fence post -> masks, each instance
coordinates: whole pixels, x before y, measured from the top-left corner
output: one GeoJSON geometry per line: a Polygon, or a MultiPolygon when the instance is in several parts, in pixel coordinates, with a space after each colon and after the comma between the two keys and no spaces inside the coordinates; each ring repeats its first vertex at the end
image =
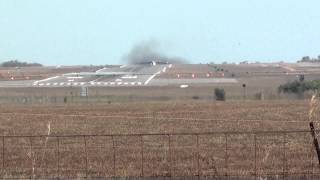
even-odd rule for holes
{"type": "Polygon", "coordinates": [[[312,167],[311,171],[312,177],[311,179],[313,180],[314,178],[314,161],[313,163],[314,159],[313,146],[311,146],[311,152],[310,150],[311,156],[311,169],[312,167]]]}
{"type": "Polygon", "coordinates": [[[313,122],[310,122],[310,124],[311,134],[313,138],[313,142],[317,153],[319,165],[320,165],[320,150],[318,140],[316,136],[315,130],[313,122]]]}
{"type": "Polygon", "coordinates": [[[172,167],[172,161],[171,146],[171,137],[172,136],[168,135],[168,139],[169,143],[168,141],[169,151],[169,162],[170,176],[171,178],[173,176],[172,167]]]}
{"type": "Polygon", "coordinates": [[[34,177],[34,172],[35,168],[34,170],[35,166],[34,168],[34,162],[33,157],[34,159],[33,154],[33,143],[31,135],[29,138],[30,142],[30,153],[31,167],[31,179],[35,178],[34,177]]]}
{"type": "Polygon", "coordinates": [[[140,136],[141,146],[141,177],[144,177],[144,148],[143,135],[140,136]]]}
{"type": "Polygon", "coordinates": [[[58,179],[60,179],[60,140],[58,136],[57,138],[57,167],[58,179]]]}
{"type": "Polygon", "coordinates": [[[225,133],[225,176],[228,177],[228,140],[227,133],[225,133]]]}
{"type": "Polygon", "coordinates": [[[200,157],[199,142],[199,135],[198,134],[196,135],[196,139],[197,143],[196,141],[197,145],[197,174],[199,178],[201,174],[200,171],[200,157]]]}
{"type": "Polygon", "coordinates": [[[116,156],[115,147],[114,136],[111,136],[112,140],[113,152],[113,165],[114,177],[116,177],[116,156]]]}
{"type": "Polygon", "coordinates": [[[88,178],[88,159],[87,146],[87,142],[85,134],[83,137],[84,138],[85,152],[85,171],[86,175],[85,178],[88,178]]]}
{"type": "Polygon", "coordinates": [[[256,132],[254,135],[254,168],[255,174],[254,172],[255,176],[255,180],[257,179],[257,141],[256,132]]]}
{"type": "Polygon", "coordinates": [[[283,179],[285,179],[286,173],[286,133],[283,133],[283,179]]]}
{"type": "Polygon", "coordinates": [[[2,140],[2,168],[4,171],[5,167],[5,138],[3,135],[2,140]]]}

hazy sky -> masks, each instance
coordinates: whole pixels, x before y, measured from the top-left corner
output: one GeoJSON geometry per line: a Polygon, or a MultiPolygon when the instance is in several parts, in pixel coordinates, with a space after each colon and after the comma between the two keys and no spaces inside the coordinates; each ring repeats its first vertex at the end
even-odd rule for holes
{"type": "Polygon", "coordinates": [[[137,43],[150,40],[159,42],[160,50],[168,55],[183,57],[194,63],[204,62],[241,61],[245,60],[258,61],[278,61],[283,60],[293,62],[305,55],[317,57],[320,53],[320,0],[314,0],[0,0],[0,61],[15,59],[40,62],[49,65],[76,64],[115,64],[124,63],[120,60],[137,43]]]}

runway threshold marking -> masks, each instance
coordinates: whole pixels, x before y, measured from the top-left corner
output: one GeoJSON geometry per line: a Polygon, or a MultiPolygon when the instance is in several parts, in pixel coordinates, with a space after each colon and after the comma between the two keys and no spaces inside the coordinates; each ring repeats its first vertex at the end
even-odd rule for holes
{"type": "Polygon", "coordinates": [[[97,86],[140,86],[144,84],[142,82],[138,82],[134,81],[136,82],[62,82],[42,83],[38,83],[37,86],[82,86],[88,84],[86,85],[97,86]]]}

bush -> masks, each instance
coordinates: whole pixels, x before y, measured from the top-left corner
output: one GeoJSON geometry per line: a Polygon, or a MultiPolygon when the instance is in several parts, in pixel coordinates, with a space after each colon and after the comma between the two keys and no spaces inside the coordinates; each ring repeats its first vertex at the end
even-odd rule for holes
{"type": "Polygon", "coordinates": [[[289,82],[285,84],[279,86],[278,89],[281,94],[281,92],[286,93],[290,93],[301,94],[307,91],[315,91],[320,89],[320,80],[305,81],[301,81],[300,78],[298,82],[298,80],[292,81],[294,82],[289,82]]]}
{"type": "Polygon", "coordinates": [[[216,100],[221,101],[225,101],[225,94],[226,94],[224,90],[225,89],[219,88],[215,88],[214,92],[216,100]]]}
{"type": "Polygon", "coordinates": [[[192,99],[197,100],[201,99],[200,98],[199,96],[193,96],[192,99]]]}

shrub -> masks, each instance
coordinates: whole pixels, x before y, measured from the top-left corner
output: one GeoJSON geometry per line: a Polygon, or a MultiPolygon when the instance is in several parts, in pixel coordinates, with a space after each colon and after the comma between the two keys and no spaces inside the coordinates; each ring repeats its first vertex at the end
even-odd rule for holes
{"type": "Polygon", "coordinates": [[[285,84],[279,86],[278,89],[281,94],[281,92],[286,93],[290,93],[301,94],[307,91],[315,91],[320,89],[320,80],[305,81],[301,81],[300,78],[298,82],[298,80],[292,81],[294,82],[289,82],[285,84]]]}
{"type": "Polygon", "coordinates": [[[195,95],[195,96],[192,97],[192,99],[196,100],[200,99],[200,97],[195,95]]]}
{"type": "Polygon", "coordinates": [[[224,89],[222,88],[215,88],[214,92],[216,100],[221,101],[225,101],[225,94],[226,94],[224,89]]]}

